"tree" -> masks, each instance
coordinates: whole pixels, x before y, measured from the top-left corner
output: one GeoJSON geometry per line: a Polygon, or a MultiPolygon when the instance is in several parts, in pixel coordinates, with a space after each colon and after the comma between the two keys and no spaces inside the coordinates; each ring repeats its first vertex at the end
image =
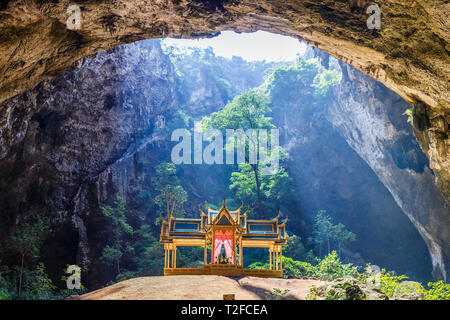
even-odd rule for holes
{"type": "Polygon", "coordinates": [[[272,73],[268,78],[265,84],[267,93],[269,94],[273,103],[271,106],[274,110],[279,109],[290,110],[294,109],[307,110],[318,108],[324,109],[331,101],[330,96],[332,87],[339,83],[341,76],[339,72],[335,70],[327,70],[321,66],[317,59],[306,60],[299,58],[295,65],[279,68],[272,73]]]}
{"type": "Polygon", "coordinates": [[[339,253],[340,255],[342,244],[347,242],[356,240],[356,236],[353,232],[348,231],[342,223],[338,223],[337,225],[333,224],[332,219],[329,215],[326,214],[326,210],[320,210],[317,215],[315,221],[315,227],[311,238],[310,236],[310,241],[317,245],[319,249],[319,258],[322,254],[322,245],[325,244],[327,245],[327,254],[330,254],[331,246],[333,242],[337,244],[339,253]]]}
{"type": "Polygon", "coordinates": [[[187,193],[179,183],[178,177],[176,175],[176,168],[173,163],[161,162],[156,168],[156,176],[152,179],[152,183],[157,193],[154,199],[155,204],[161,209],[165,209],[166,213],[173,216],[180,217],[184,216],[184,209],[183,205],[187,200],[187,193]]]}
{"type": "Polygon", "coordinates": [[[132,235],[134,229],[126,222],[125,207],[125,203],[122,197],[117,196],[114,202],[114,207],[108,206],[104,206],[101,208],[103,215],[111,220],[113,227],[113,237],[112,246],[107,245],[103,250],[101,259],[109,264],[116,264],[118,274],[120,274],[120,261],[122,257],[123,253],[127,248],[126,244],[122,238],[126,235],[132,235]]]}
{"type": "MultiPolygon", "coordinates": [[[[258,170],[258,174],[260,177],[260,183],[261,201],[264,208],[270,208],[272,212],[277,210],[276,204],[288,199],[292,196],[292,192],[291,179],[285,169],[281,168],[276,174],[270,175],[261,175],[258,170]]],[[[257,186],[253,168],[248,164],[239,164],[239,171],[233,172],[230,179],[231,183],[229,188],[234,192],[237,198],[246,203],[250,204],[257,203],[257,186]]]]}
{"type": "Polygon", "coordinates": [[[14,235],[12,237],[12,246],[20,253],[20,268],[18,290],[18,295],[21,296],[22,282],[22,278],[25,259],[28,255],[33,260],[39,259],[40,253],[40,249],[50,230],[50,218],[39,215],[35,215],[30,221],[22,220],[19,224],[14,235]]]}
{"type": "MultiPolygon", "coordinates": [[[[226,129],[242,129],[244,132],[249,129],[272,129],[276,127],[271,123],[271,118],[265,115],[270,112],[269,103],[269,98],[260,90],[253,90],[237,96],[220,111],[212,113],[210,117],[204,117],[203,122],[204,128],[213,128],[221,130],[225,137],[226,129]]],[[[253,171],[255,182],[256,201],[259,215],[263,216],[263,211],[261,185],[260,172],[259,173],[260,162],[259,160],[254,163],[249,165],[253,171]]],[[[246,163],[249,163],[248,153],[250,148],[258,147],[257,143],[259,136],[258,132],[256,141],[252,141],[249,137],[245,137],[245,149],[246,163]]],[[[246,170],[247,166],[241,166],[242,170],[246,170]]]]}
{"type": "Polygon", "coordinates": [[[294,259],[292,260],[297,260],[309,262],[309,263],[316,262],[317,258],[313,254],[312,250],[307,251],[302,242],[300,238],[296,235],[289,236],[288,234],[287,239],[287,246],[283,248],[283,257],[288,257],[294,259]]]}
{"type": "Polygon", "coordinates": [[[320,210],[316,216],[315,223],[315,227],[310,240],[319,247],[319,257],[323,256],[322,255],[322,246],[325,242],[327,245],[327,254],[331,253],[330,252],[330,239],[332,235],[333,225],[331,221],[331,217],[326,214],[326,210],[320,210]]]}
{"type": "Polygon", "coordinates": [[[154,275],[158,275],[160,274],[164,264],[164,259],[163,250],[160,244],[158,239],[153,235],[150,225],[146,224],[142,224],[140,228],[135,231],[133,237],[133,245],[136,259],[137,271],[139,275],[143,276],[154,275]]]}
{"type": "Polygon", "coordinates": [[[345,226],[341,223],[339,223],[333,228],[332,233],[332,238],[337,242],[338,246],[338,251],[339,257],[341,254],[341,249],[343,244],[351,241],[355,241],[356,239],[356,235],[350,231],[346,230],[345,226]]]}

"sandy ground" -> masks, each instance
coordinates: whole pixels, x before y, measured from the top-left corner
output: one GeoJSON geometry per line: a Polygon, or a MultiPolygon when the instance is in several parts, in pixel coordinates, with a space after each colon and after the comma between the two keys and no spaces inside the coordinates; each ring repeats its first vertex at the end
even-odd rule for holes
{"type": "Polygon", "coordinates": [[[307,279],[290,279],[250,277],[234,278],[212,275],[180,275],[178,276],[160,276],[136,278],[120,282],[116,284],[82,295],[79,298],[83,300],[222,300],[224,294],[235,294],[236,300],[257,300],[266,299],[264,291],[273,291],[273,288],[278,288],[283,290],[288,289],[285,299],[293,299],[304,300],[309,291],[311,285],[319,285],[325,282],[307,279]]]}

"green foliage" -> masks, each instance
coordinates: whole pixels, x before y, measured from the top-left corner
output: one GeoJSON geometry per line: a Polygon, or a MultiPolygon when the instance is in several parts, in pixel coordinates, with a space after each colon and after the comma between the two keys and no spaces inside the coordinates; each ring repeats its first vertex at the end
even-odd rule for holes
{"type": "Polygon", "coordinates": [[[447,284],[442,281],[432,282],[427,283],[429,289],[427,289],[419,283],[410,283],[407,287],[403,281],[408,279],[408,277],[404,275],[397,276],[392,274],[391,272],[387,272],[384,268],[377,272],[371,269],[370,265],[367,265],[364,273],[358,275],[358,280],[364,283],[373,282],[375,278],[379,283],[381,291],[386,294],[389,298],[393,298],[395,294],[400,289],[404,295],[413,292],[415,292],[421,296],[423,300],[450,300],[450,284],[447,284]]]}
{"type": "Polygon", "coordinates": [[[161,275],[163,270],[164,264],[164,252],[163,248],[159,242],[160,241],[154,241],[150,246],[146,247],[141,257],[138,262],[138,269],[140,275],[161,275]]]}
{"type": "Polygon", "coordinates": [[[429,282],[428,285],[429,289],[428,290],[424,289],[420,292],[423,294],[423,299],[426,300],[450,300],[450,284],[447,284],[442,281],[439,281],[435,282],[429,282]]]}
{"type": "Polygon", "coordinates": [[[275,127],[271,122],[271,118],[265,115],[271,111],[269,107],[270,99],[260,90],[248,91],[237,96],[220,111],[212,113],[210,117],[204,117],[202,121],[203,128],[213,128],[221,130],[225,134],[225,129],[243,129],[244,131],[248,129],[270,129],[275,127]]]}
{"type": "Polygon", "coordinates": [[[318,108],[322,108],[329,104],[331,88],[337,84],[340,80],[341,76],[336,70],[328,70],[321,66],[317,59],[305,60],[300,57],[295,65],[279,68],[270,75],[265,84],[266,91],[270,96],[272,100],[272,108],[282,109],[286,110],[293,109],[305,110],[318,108]],[[298,99],[299,95],[303,98],[298,99]]]}
{"type": "Polygon", "coordinates": [[[33,260],[38,259],[40,255],[40,249],[44,241],[50,230],[50,222],[49,218],[39,215],[35,215],[29,220],[31,221],[22,220],[17,227],[15,234],[11,238],[12,242],[11,243],[13,248],[19,252],[21,256],[25,257],[28,256],[33,260]]]}
{"type": "Polygon", "coordinates": [[[268,262],[264,262],[256,261],[258,262],[254,262],[248,266],[248,269],[269,269],[270,267],[268,262]]]}
{"type": "Polygon", "coordinates": [[[310,263],[306,262],[293,260],[292,258],[282,256],[283,273],[283,277],[286,278],[292,277],[295,278],[310,277],[314,278],[317,277],[317,271],[315,266],[310,263]]]}
{"type": "Polygon", "coordinates": [[[315,265],[311,263],[301,261],[297,261],[287,257],[282,257],[283,267],[283,276],[287,278],[290,277],[299,278],[306,277],[310,277],[328,281],[339,278],[358,276],[357,267],[350,264],[342,264],[336,253],[334,251],[320,261],[315,265]]]}
{"type": "Polygon", "coordinates": [[[11,295],[8,293],[4,291],[0,291],[0,300],[11,300],[11,295]]]}
{"type": "MultiPolygon", "coordinates": [[[[293,195],[292,180],[284,168],[280,168],[275,174],[269,175],[263,175],[260,173],[262,168],[260,165],[257,170],[259,178],[262,204],[266,211],[271,213],[279,211],[279,204],[289,201],[293,195]]],[[[251,207],[257,205],[257,195],[258,193],[254,170],[250,164],[245,163],[238,166],[239,171],[232,172],[230,179],[231,183],[229,187],[234,194],[236,198],[251,206],[251,207]]]]}
{"type": "MultiPolygon", "coordinates": [[[[317,278],[317,279],[330,281],[338,278],[355,277],[359,276],[358,267],[354,266],[351,264],[342,264],[336,252],[334,251],[323,259],[315,259],[318,264],[314,264],[302,261],[294,260],[291,257],[282,256],[283,278],[299,278],[306,277],[317,278]]],[[[255,262],[248,266],[249,269],[269,269],[269,262],[255,262]]]]}
{"type": "Polygon", "coordinates": [[[306,295],[305,300],[318,300],[318,298],[320,295],[320,294],[316,285],[312,285],[310,288],[309,293],[306,295]]]}
{"type": "Polygon", "coordinates": [[[7,275],[4,279],[5,285],[3,291],[5,299],[39,300],[48,300],[57,298],[56,289],[57,289],[45,272],[44,264],[40,262],[36,264],[35,269],[30,270],[25,268],[21,269],[20,266],[15,266],[10,270],[6,270],[7,275]],[[21,278],[22,284],[20,292],[18,290],[17,284],[21,278]]]}
{"type": "Polygon", "coordinates": [[[197,92],[199,84],[209,89],[213,92],[217,92],[214,96],[219,104],[226,105],[234,96],[251,88],[257,87],[263,82],[266,75],[271,73],[276,67],[282,65],[282,63],[259,61],[250,62],[236,56],[230,59],[215,55],[211,48],[200,49],[195,47],[187,48],[182,51],[175,47],[167,45],[163,41],[163,49],[165,53],[169,55],[177,73],[176,82],[176,90],[178,98],[181,104],[189,104],[193,95],[197,92]]]}
{"type": "Polygon", "coordinates": [[[10,293],[9,290],[9,285],[7,280],[5,277],[5,273],[7,273],[7,269],[6,271],[3,267],[1,270],[0,268],[0,300],[9,300],[12,298],[10,293]]]}
{"type": "Polygon", "coordinates": [[[407,116],[407,122],[412,124],[413,118],[413,107],[409,107],[411,108],[407,108],[403,114],[407,116]]]}
{"type": "Polygon", "coordinates": [[[23,277],[23,270],[26,262],[26,258],[29,258],[31,262],[36,261],[40,256],[40,250],[42,245],[50,230],[50,218],[39,215],[34,215],[30,220],[22,220],[17,227],[15,234],[11,238],[11,247],[19,253],[20,257],[20,268],[18,280],[18,295],[21,296],[23,277]]]}
{"type": "Polygon", "coordinates": [[[120,261],[125,251],[128,251],[128,244],[124,240],[124,236],[131,236],[133,233],[133,229],[127,222],[125,212],[125,204],[124,200],[120,196],[116,196],[114,203],[114,207],[108,206],[103,206],[101,209],[104,216],[110,219],[113,228],[112,233],[113,234],[112,245],[108,245],[103,249],[102,253],[101,260],[110,265],[115,264],[117,269],[117,273],[120,274],[120,261]]]}
{"type": "Polygon", "coordinates": [[[319,257],[322,255],[322,249],[325,244],[327,249],[327,254],[330,254],[332,245],[335,244],[340,254],[342,244],[352,241],[356,241],[356,236],[353,232],[348,231],[342,223],[338,223],[337,225],[333,224],[332,218],[328,215],[327,215],[325,210],[320,210],[316,216],[315,223],[315,227],[309,241],[318,247],[319,257]]]}
{"type": "Polygon", "coordinates": [[[183,205],[187,200],[187,193],[180,184],[176,172],[176,166],[172,163],[163,162],[156,166],[156,176],[152,179],[152,183],[155,189],[157,194],[154,199],[155,204],[164,212],[176,217],[182,217],[185,213],[183,205]]]}
{"type": "Polygon", "coordinates": [[[130,279],[135,278],[140,276],[139,272],[135,271],[133,271],[123,270],[121,273],[116,276],[116,282],[124,281],[130,279]]]}
{"type": "MultiPolygon", "coordinates": [[[[261,170],[269,164],[258,161],[256,164],[249,164],[248,154],[250,149],[259,150],[263,146],[245,136],[245,149],[246,163],[238,165],[239,171],[232,173],[230,188],[238,199],[252,206],[257,208],[259,216],[263,214],[263,208],[270,212],[277,208],[273,204],[280,203],[282,199],[288,198],[292,193],[291,181],[286,170],[282,168],[272,175],[262,175],[261,170]]],[[[270,129],[275,128],[267,114],[271,111],[269,107],[269,98],[260,90],[253,90],[237,96],[220,111],[212,113],[210,117],[203,117],[202,124],[204,129],[213,128],[221,130],[224,135],[226,134],[226,129],[241,129],[245,131],[249,129],[270,129]]],[[[286,157],[286,153],[281,147],[271,149],[268,158],[273,157],[277,154],[282,159],[286,157]]],[[[225,148],[238,148],[234,140],[226,145],[225,148]]],[[[257,135],[257,141],[260,140],[260,134],[258,130],[257,135]]]]}
{"type": "Polygon", "coordinates": [[[194,119],[183,111],[181,110],[177,110],[174,115],[167,123],[165,128],[167,133],[170,134],[176,129],[181,128],[188,128],[193,127],[194,119]]]}
{"type": "Polygon", "coordinates": [[[326,280],[328,281],[339,278],[354,277],[358,276],[358,268],[350,264],[342,264],[335,250],[323,258],[316,267],[316,273],[318,278],[322,280],[326,280]]]}
{"type": "Polygon", "coordinates": [[[389,272],[384,269],[378,272],[371,269],[369,264],[365,269],[365,273],[359,275],[357,279],[363,283],[369,283],[370,280],[374,285],[374,279],[379,282],[380,286],[380,290],[384,293],[390,298],[392,298],[395,292],[401,285],[401,281],[407,279],[408,277],[403,275],[397,276],[393,275],[389,272]]]}
{"type": "Polygon", "coordinates": [[[118,266],[120,262],[119,262],[122,257],[123,253],[121,249],[117,249],[108,245],[102,250],[102,255],[100,259],[109,265],[113,264],[116,262],[118,266]]]}
{"type": "Polygon", "coordinates": [[[321,100],[321,98],[329,97],[330,89],[340,81],[341,77],[339,73],[334,70],[323,70],[321,73],[316,76],[314,80],[313,87],[316,89],[315,94],[318,99],[321,100]]]}
{"type": "Polygon", "coordinates": [[[302,242],[300,238],[296,235],[291,235],[293,236],[287,235],[287,245],[283,249],[283,254],[285,257],[289,257],[295,260],[305,261],[313,264],[317,264],[319,259],[316,258],[311,250],[307,251],[302,242]]]}
{"type": "Polygon", "coordinates": [[[49,278],[45,272],[45,268],[43,263],[38,263],[36,269],[32,273],[32,287],[31,291],[34,295],[33,299],[40,299],[38,300],[46,299],[50,299],[54,296],[53,290],[56,290],[57,288],[52,282],[49,278]]]}
{"type": "Polygon", "coordinates": [[[264,293],[267,301],[268,300],[280,300],[291,290],[287,289],[284,289],[284,290],[277,288],[273,288],[273,291],[265,291],[264,293]]]}
{"type": "Polygon", "coordinates": [[[250,205],[255,204],[257,200],[257,188],[254,174],[253,170],[249,164],[239,164],[239,171],[232,173],[230,179],[231,183],[229,187],[234,193],[237,198],[250,205]]]}

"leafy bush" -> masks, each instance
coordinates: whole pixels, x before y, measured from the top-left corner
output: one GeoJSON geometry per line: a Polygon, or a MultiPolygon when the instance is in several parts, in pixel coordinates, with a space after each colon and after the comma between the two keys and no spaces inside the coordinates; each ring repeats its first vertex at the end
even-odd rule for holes
{"type": "Polygon", "coordinates": [[[44,264],[40,262],[37,266],[37,268],[33,271],[31,275],[32,279],[32,289],[31,291],[34,295],[33,299],[38,299],[40,300],[45,299],[45,300],[54,298],[54,291],[57,287],[53,284],[51,280],[45,272],[44,264]]]}
{"type": "Polygon", "coordinates": [[[11,295],[8,293],[4,291],[0,290],[0,300],[11,300],[11,295]]]}
{"type": "Polygon", "coordinates": [[[415,292],[424,300],[450,300],[450,284],[447,284],[442,281],[432,282],[428,282],[428,289],[424,288],[420,283],[408,283],[408,286],[405,286],[405,280],[409,278],[405,275],[395,276],[383,269],[378,273],[371,270],[369,265],[365,268],[365,273],[359,275],[358,278],[361,282],[366,283],[375,279],[379,280],[380,290],[390,298],[394,298],[397,291],[401,290],[403,295],[415,292]]]}
{"type": "Polygon", "coordinates": [[[8,277],[5,278],[9,291],[3,290],[0,289],[5,294],[3,296],[7,299],[38,300],[52,300],[57,298],[56,293],[56,287],[45,272],[45,268],[43,263],[38,263],[33,271],[24,268],[21,270],[20,266],[16,266],[8,272],[8,277]],[[17,284],[21,274],[22,276],[22,284],[20,294],[17,290],[17,284]]]}
{"type": "Polygon", "coordinates": [[[248,267],[248,269],[268,269],[270,268],[269,263],[265,262],[266,263],[260,262],[255,262],[251,264],[248,267]]]}
{"type": "Polygon", "coordinates": [[[358,276],[358,267],[354,266],[351,264],[342,264],[336,252],[337,251],[333,251],[323,259],[321,260],[316,268],[317,275],[319,279],[328,281],[333,280],[339,278],[354,277],[358,276]]]}
{"type": "MultiPolygon", "coordinates": [[[[306,262],[294,260],[288,257],[282,257],[283,277],[286,278],[292,277],[296,278],[309,277],[330,281],[339,278],[354,277],[358,277],[358,267],[354,266],[351,264],[342,264],[336,252],[334,251],[321,260],[318,259],[318,264],[316,265],[306,262]]],[[[260,262],[254,262],[247,268],[252,269],[269,269],[268,261],[264,263],[260,262]]]]}
{"type": "Polygon", "coordinates": [[[10,295],[8,287],[8,283],[6,279],[3,275],[6,271],[4,270],[0,270],[0,300],[7,300],[11,299],[11,295],[10,295]]]}
{"type": "Polygon", "coordinates": [[[317,272],[316,267],[311,264],[307,262],[297,261],[287,257],[282,257],[283,271],[283,277],[287,278],[290,277],[300,278],[303,277],[317,277],[317,272]]]}
{"type": "Polygon", "coordinates": [[[136,271],[130,271],[124,270],[119,274],[117,275],[116,280],[117,282],[124,281],[129,279],[136,278],[140,276],[138,272],[136,271]]]}
{"type": "Polygon", "coordinates": [[[421,293],[424,295],[423,299],[426,300],[450,300],[450,284],[447,284],[442,281],[437,281],[439,282],[429,282],[428,284],[429,290],[425,290],[421,293]]]}
{"type": "Polygon", "coordinates": [[[397,276],[393,275],[389,272],[384,269],[378,272],[371,269],[370,265],[367,265],[364,273],[358,275],[358,280],[366,284],[377,284],[373,281],[379,281],[380,289],[385,294],[390,298],[392,298],[397,289],[401,287],[401,281],[409,278],[403,275],[397,276]]]}
{"type": "Polygon", "coordinates": [[[273,288],[273,290],[272,292],[268,291],[265,291],[264,293],[267,300],[280,300],[291,290],[287,289],[284,289],[284,290],[277,288],[273,288]]]}
{"type": "Polygon", "coordinates": [[[283,249],[283,255],[286,257],[292,258],[293,260],[304,261],[315,265],[321,260],[314,256],[312,250],[307,250],[303,244],[299,236],[295,235],[289,236],[288,234],[287,239],[287,245],[283,249]]]}

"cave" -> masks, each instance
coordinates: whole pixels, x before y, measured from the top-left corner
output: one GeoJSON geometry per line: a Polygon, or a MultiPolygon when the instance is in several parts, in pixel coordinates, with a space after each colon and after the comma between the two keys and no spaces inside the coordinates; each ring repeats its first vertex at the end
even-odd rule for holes
{"type": "MultiPolygon", "coordinates": [[[[317,57],[324,68],[337,67],[343,75],[334,96],[336,100],[323,115],[274,112],[272,116],[277,125],[291,127],[299,120],[308,122],[310,130],[300,128],[282,133],[280,141],[292,153],[302,154],[309,163],[287,163],[290,172],[298,178],[294,189],[300,194],[296,204],[301,214],[289,217],[302,236],[310,236],[315,212],[324,208],[350,229],[358,230],[365,247],[349,246],[347,254],[349,261],[366,261],[367,257],[405,273],[411,265],[415,265],[415,277],[422,281],[448,279],[450,250],[450,217],[448,208],[450,172],[448,155],[450,110],[448,83],[448,4],[444,1],[377,1],[382,13],[382,25],[380,30],[367,28],[366,4],[358,1],[294,1],[280,2],[258,1],[168,1],[149,4],[144,1],[110,1],[107,5],[90,0],[79,2],[81,25],[79,29],[67,29],[68,13],[66,3],[55,1],[27,1],[7,2],[0,8],[0,68],[2,76],[0,87],[0,180],[2,217],[0,231],[1,242],[15,232],[16,222],[39,211],[55,211],[54,224],[69,236],[63,242],[59,236],[51,238],[69,251],[70,262],[82,266],[90,288],[97,288],[112,280],[105,265],[95,258],[101,255],[102,245],[112,233],[99,207],[113,201],[117,193],[125,198],[130,224],[139,225],[144,219],[141,186],[150,185],[157,162],[170,160],[170,154],[158,155],[157,151],[167,148],[164,129],[177,109],[176,74],[170,59],[163,51],[158,41],[145,39],[218,37],[222,31],[231,30],[243,33],[261,30],[292,37],[308,45],[311,57],[317,57]],[[410,125],[401,114],[412,105],[416,123],[425,119],[421,125],[410,125]],[[361,210],[372,213],[363,224],[359,222],[354,212],[361,210]],[[298,135],[311,139],[305,144],[295,144],[298,135]],[[341,158],[345,149],[345,163],[341,158]]],[[[218,203],[227,190],[213,184],[231,172],[181,166],[177,172],[178,178],[189,183],[185,188],[191,190],[192,206],[186,209],[188,215],[196,211],[196,205],[207,198],[218,203]]],[[[200,106],[184,105],[194,118],[217,111],[218,106],[208,101],[200,106]]],[[[61,259],[62,253],[50,245],[41,254],[50,261],[61,259]]],[[[62,263],[58,260],[58,266],[50,270],[52,280],[57,281],[62,263]]],[[[225,103],[227,98],[215,92],[214,99],[225,103]]],[[[133,268],[133,261],[124,267],[133,268]]]]}

